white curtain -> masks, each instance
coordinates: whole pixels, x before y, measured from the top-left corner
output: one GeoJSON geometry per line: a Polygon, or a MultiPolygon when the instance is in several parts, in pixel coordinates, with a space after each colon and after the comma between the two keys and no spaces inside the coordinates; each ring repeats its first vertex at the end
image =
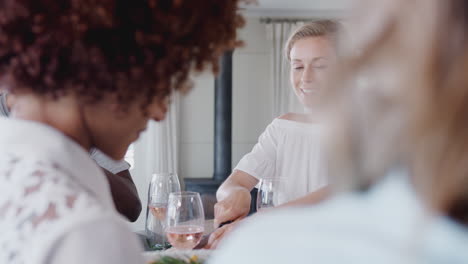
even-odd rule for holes
{"type": "Polygon", "coordinates": [[[179,121],[180,95],[175,92],[171,99],[171,105],[164,121],[160,122],[150,122],[147,131],[141,135],[140,139],[133,145],[133,159],[134,165],[131,170],[132,177],[137,187],[138,191],[143,207],[143,209],[137,222],[132,225],[134,230],[143,230],[146,211],[148,185],[151,179],[153,173],[162,172],[172,172],[177,173],[179,155],[178,157],[179,121]]]}
{"type": "Polygon", "coordinates": [[[303,112],[303,108],[295,95],[290,83],[289,72],[289,63],[284,52],[286,42],[291,34],[295,29],[303,24],[303,22],[292,22],[283,21],[279,22],[266,23],[268,38],[271,44],[271,75],[273,87],[273,107],[272,112],[274,117],[276,117],[289,112],[303,112]]]}

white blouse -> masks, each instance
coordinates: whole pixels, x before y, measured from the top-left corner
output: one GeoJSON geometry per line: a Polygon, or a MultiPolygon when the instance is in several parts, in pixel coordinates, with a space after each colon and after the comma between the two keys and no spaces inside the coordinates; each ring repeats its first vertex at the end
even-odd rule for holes
{"type": "Polygon", "coordinates": [[[259,140],[250,153],[246,154],[240,161],[235,169],[245,172],[259,179],[270,177],[282,177],[287,178],[285,189],[287,196],[287,200],[293,200],[299,198],[324,186],[327,184],[326,167],[324,163],[323,150],[323,146],[321,138],[322,128],[321,124],[311,124],[277,118],[270,124],[259,138],[259,140]]]}
{"type": "Polygon", "coordinates": [[[83,148],[57,130],[40,123],[4,118],[0,118],[0,200],[0,263],[30,263],[34,264],[53,263],[143,263],[141,246],[137,238],[129,229],[125,220],[115,210],[107,181],[102,171],[83,148]]]}

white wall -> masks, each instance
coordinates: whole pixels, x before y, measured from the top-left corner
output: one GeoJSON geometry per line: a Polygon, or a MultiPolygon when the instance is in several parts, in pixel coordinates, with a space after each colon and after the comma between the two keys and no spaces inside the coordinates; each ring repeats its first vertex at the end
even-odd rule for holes
{"type": "MultiPolygon", "coordinates": [[[[246,42],[246,46],[235,51],[233,57],[233,126],[232,135],[233,139],[232,162],[233,168],[243,155],[249,151],[257,141],[258,137],[272,119],[272,92],[270,82],[270,50],[264,23],[260,23],[258,18],[249,18],[245,28],[239,31],[240,37],[246,42]]],[[[195,88],[181,100],[181,132],[179,174],[185,178],[211,178],[213,173],[214,91],[214,77],[210,74],[202,74],[195,79],[195,88]]]]}

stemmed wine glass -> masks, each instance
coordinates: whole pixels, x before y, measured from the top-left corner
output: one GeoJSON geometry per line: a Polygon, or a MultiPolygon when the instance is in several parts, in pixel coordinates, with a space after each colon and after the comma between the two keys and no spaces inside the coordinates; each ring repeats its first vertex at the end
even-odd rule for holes
{"type": "Polygon", "coordinates": [[[154,249],[162,249],[166,248],[166,241],[164,233],[164,224],[166,217],[167,206],[170,193],[175,192],[180,192],[180,183],[177,174],[173,173],[155,173],[152,177],[148,191],[148,205],[146,215],[146,221],[145,228],[148,238],[150,246],[154,249]]]}
{"type": "Polygon", "coordinates": [[[165,229],[168,241],[175,249],[193,249],[201,241],[204,231],[204,223],[205,219],[203,205],[199,193],[193,192],[180,192],[178,193],[171,193],[169,197],[168,207],[166,219],[166,225],[165,229]]]}

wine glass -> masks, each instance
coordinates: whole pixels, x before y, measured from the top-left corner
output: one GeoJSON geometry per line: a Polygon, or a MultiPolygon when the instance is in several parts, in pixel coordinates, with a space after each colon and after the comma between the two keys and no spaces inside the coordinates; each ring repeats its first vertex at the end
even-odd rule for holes
{"type": "Polygon", "coordinates": [[[277,177],[275,178],[265,178],[261,179],[258,190],[256,208],[257,206],[257,211],[261,211],[278,206],[279,205],[288,201],[287,194],[285,187],[286,179],[277,177]]]}
{"type": "Polygon", "coordinates": [[[193,192],[181,192],[177,193],[171,193],[169,197],[168,208],[166,219],[166,233],[168,241],[175,249],[184,249],[189,250],[194,248],[201,241],[204,231],[204,223],[205,219],[203,205],[199,193],[193,192]]]}
{"type": "Polygon", "coordinates": [[[145,228],[148,238],[149,246],[154,249],[162,249],[166,248],[166,241],[164,233],[164,224],[166,216],[167,206],[170,193],[175,192],[180,192],[180,183],[177,174],[173,173],[154,173],[152,176],[148,191],[148,205],[146,215],[146,221],[145,228]]]}

